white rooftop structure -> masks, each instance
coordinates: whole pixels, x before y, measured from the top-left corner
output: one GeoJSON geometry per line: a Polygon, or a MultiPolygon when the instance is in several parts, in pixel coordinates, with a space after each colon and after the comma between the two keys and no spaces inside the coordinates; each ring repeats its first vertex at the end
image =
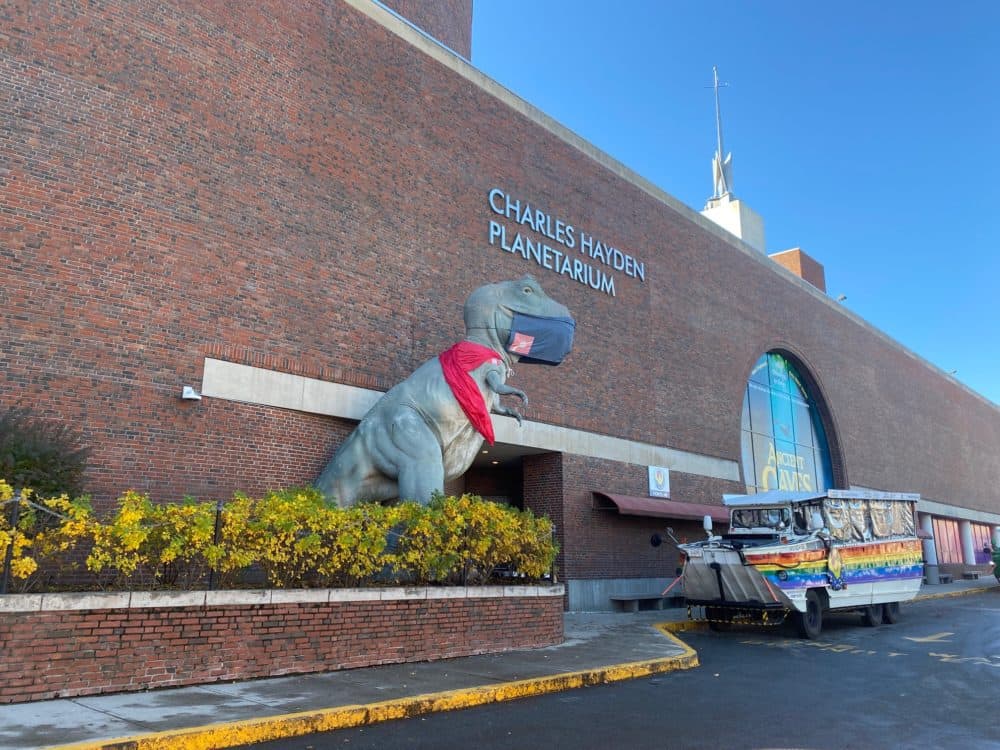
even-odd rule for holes
{"type": "Polygon", "coordinates": [[[733,170],[732,153],[726,154],[723,147],[723,137],[719,89],[728,85],[719,81],[717,67],[713,67],[717,137],[717,147],[712,161],[713,193],[701,214],[740,239],[762,254],[766,252],[764,225],[762,217],[733,195],[733,170]]]}

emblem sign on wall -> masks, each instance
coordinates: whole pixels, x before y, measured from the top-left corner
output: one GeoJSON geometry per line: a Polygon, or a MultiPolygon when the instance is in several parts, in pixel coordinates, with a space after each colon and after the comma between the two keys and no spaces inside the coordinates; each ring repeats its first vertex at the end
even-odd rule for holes
{"type": "Polygon", "coordinates": [[[649,495],[655,497],[670,498],[669,470],[667,468],[655,466],[648,466],[648,479],[649,495]]]}

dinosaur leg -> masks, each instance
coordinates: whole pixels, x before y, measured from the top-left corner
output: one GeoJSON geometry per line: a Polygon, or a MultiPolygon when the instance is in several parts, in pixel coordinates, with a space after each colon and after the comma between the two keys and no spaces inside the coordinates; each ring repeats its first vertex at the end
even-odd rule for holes
{"type": "Polygon", "coordinates": [[[334,501],[341,507],[347,507],[354,504],[363,477],[367,470],[362,442],[356,431],[350,435],[333,456],[315,483],[316,488],[320,490],[328,500],[334,501]]]}
{"type": "Polygon", "coordinates": [[[369,425],[363,422],[347,439],[333,457],[314,485],[330,500],[334,501],[341,507],[349,507],[360,501],[372,500],[377,501],[391,499],[397,496],[396,484],[394,479],[381,473],[374,460],[374,452],[369,445],[377,439],[369,425]]]}
{"type": "Polygon", "coordinates": [[[441,447],[436,436],[418,414],[410,408],[402,408],[395,416],[389,425],[388,434],[391,449],[385,452],[390,454],[395,466],[400,499],[414,500],[426,504],[435,492],[444,492],[444,471],[441,447]]]}

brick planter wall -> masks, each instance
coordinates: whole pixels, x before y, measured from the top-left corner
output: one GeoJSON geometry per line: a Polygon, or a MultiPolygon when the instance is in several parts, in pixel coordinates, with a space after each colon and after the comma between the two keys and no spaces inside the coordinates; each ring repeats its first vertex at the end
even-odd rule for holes
{"type": "Polygon", "coordinates": [[[292,674],[331,671],[382,664],[430,660],[558,644],[563,640],[563,586],[508,587],[335,590],[29,595],[0,597],[0,704],[292,674]]]}

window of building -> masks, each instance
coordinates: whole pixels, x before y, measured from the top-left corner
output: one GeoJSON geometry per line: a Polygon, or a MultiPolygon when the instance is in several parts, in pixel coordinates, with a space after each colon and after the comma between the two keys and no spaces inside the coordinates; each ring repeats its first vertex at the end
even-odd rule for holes
{"type": "Polygon", "coordinates": [[[769,490],[821,491],[832,487],[832,471],[828,445],[816,403],[793,364],[781,354],[772,352],[762,356],[754,365],[745,392],[741,425],[743,471],[748,493],[769,490]]]}
{"type": "Polygon", "coordinates": [[[964,563],[962,552],[958,521],[934,517],[933,522],[935,547],[939,564],[960,564],[964,563]]]}
{"type": "Polygon", "coordinates": [[[972,523],[971,525],[973,544],[976,564],[989,564],[992,560],[991,530],[988,525],[972,523]]]}

